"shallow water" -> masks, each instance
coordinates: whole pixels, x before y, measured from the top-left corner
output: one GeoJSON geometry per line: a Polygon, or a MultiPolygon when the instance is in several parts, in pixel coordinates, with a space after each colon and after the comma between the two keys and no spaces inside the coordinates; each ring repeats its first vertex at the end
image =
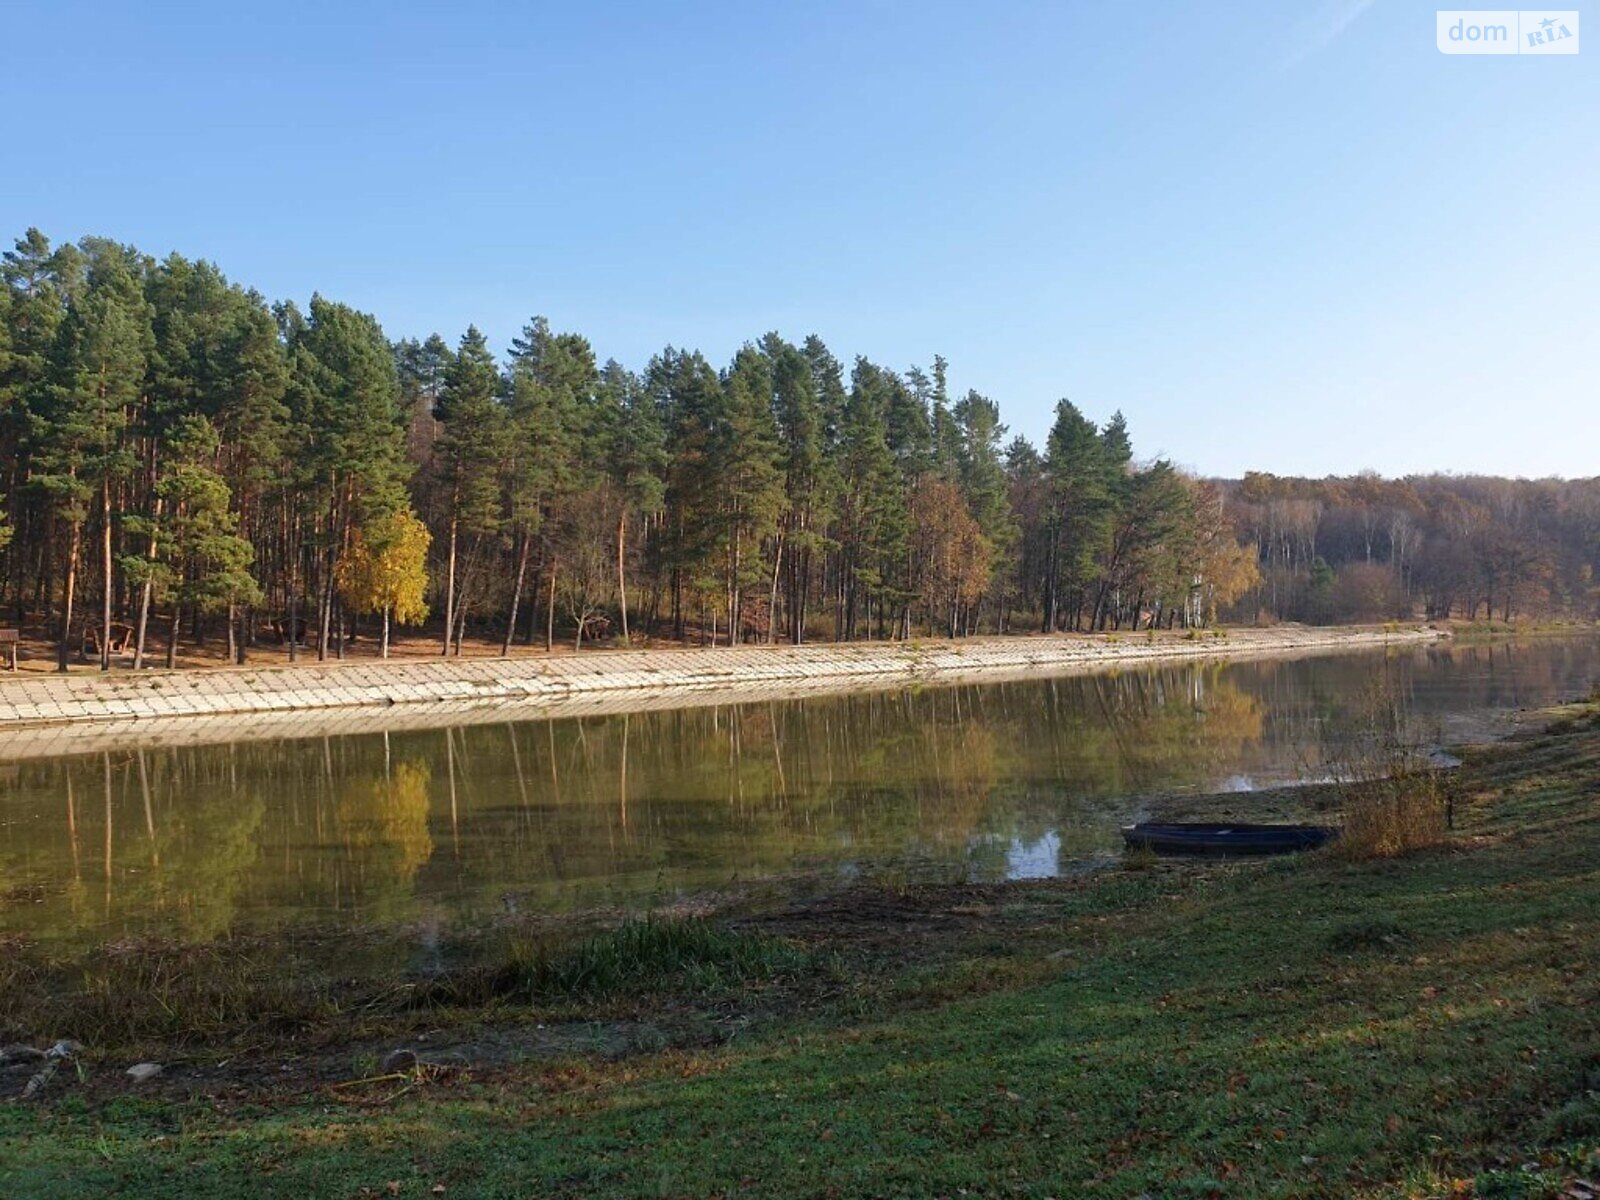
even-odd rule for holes
{"type": "Polygon", "coordinates": [[[1352,738],[1375,693],[1394,698],[1428,738],[1479,734],[1492,714],[1586,694],[1600,677],[1600,639],[1569,638],[1133,669],[1121,673],[892,691],[601,717],[100,754],[5,764],[0,745],[0,932],[77,945],[145,934],[194,939],[294,925],[330,928],[404,925],[445,932],[480,927],[509,915],[557,914],[601,906],[640,909],[727,887],[800,878],[817,887],[877,870],[945,878],[1038,878],[1075,870],[1118,847],[1118,826],[1139,813],[1143,798],[1165,791],[1238,791],[1320,776],[1353,760],[1352,738]]]}

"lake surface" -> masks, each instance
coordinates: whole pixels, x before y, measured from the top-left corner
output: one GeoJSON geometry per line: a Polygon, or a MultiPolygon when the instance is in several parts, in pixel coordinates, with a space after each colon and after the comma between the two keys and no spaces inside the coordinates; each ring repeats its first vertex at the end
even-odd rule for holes
{"type": "Polygon", "coordinates": [[[1585,695],[1600,678],[1600,638],[1563,638],[1304,658],[1138,668],[1111,674],[915,689],[612,716],[102,754],[6,764],[0,743],[0,931],[68,945],[148,935],[196,939],[292,926],[325,929],[405,926],[459,932],[518,917],[610,907],[642,909],[723,888],[779,879],[824,887],[871,872],[985,880],[1060,875],[1116,852],[1119,828],[1157,792],[1240,790],[1315,777],[1351,759],[1350,740],[1378,691],[1444,739],[1481,725],[1486,714],[1585,695]]]}

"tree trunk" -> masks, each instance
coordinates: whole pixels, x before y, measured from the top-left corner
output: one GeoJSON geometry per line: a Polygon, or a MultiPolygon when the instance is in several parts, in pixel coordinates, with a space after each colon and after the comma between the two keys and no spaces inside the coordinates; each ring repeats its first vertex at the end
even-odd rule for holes
{"type": "Polygon", "coordinates": [[[625,558],[625,541],[626,507],[624,506],[619,516],[617,536],[617,563],[620,627],[624,646],[630,643],[628,620],[628,607],[626,591],[625,558]]]}
{"type": "Polygon", "coordinates": [[[320,626],[319,635],[318,660],[325,662],[332,633],[332,554],[331,549],[324,557],[324,573],[326,578],[323,582],[319,619],[320,626]]]}
{"type": "Polygon", "coordinates": [[[135,671],[142,669],[146,650],[148,621],[153,595],[153,572],[158,553],[158,535],[157,530],[162,512],[162,500],[157,496],[153,506],[153,522],[147,555],[150,573],[142,587],[137,622],[135,652],[133,666],[135,671]]]}
{"type": "Polygon", "coordinates": [[[288,611],[288,627],[289,631],[288,650],[288,658],[291,663],[297,662],[297,653],[299,609],[298,571],[291,574],[289,586],[288,611]]]}
{"type": "Polygon", "coordinates": [[[382,611],[381,640],[380,656],[385,660],[389,658],[390,640],[390,608],[386,604],[382,611]]]}
{"type": "Polygon", "coordinates": [[[237,654],[237,612],[235,604],[231,598],[227,607],[227,661],[234,662],[237,654]]]}
{"type": "Polygon", "coordinates": [[[1055,632],[1057,613],[1057,593],[1056,570],[1057,547],[1052,543],[1048,554],[1046,566],[1042,625],[1041,632],[1047,634],[1055,632]]]}
{"type": "Polygon", "coordinates": [[[777,630],[777,603],[780,568],[783,558],[783,540],[778,538],[775,547],[775,557],[769,593],[769,600],[767,642],[768,646],[775,645],[777,630]]]}
{"type": "Polygon", "coordinates": [[[452,516],[449,529],[447,565],[447,581],[443,645],[441,652],[442,656],[449,657],[452,634],[455,622],[457,546],[458,538],[458,520],[452,516]]]}
{"type": "Polygon", "coordinates": [[[137,622],[133,668],[137,672],[143,668],[145,654],[149,612],[152,598],[153,580],[147,579],[142,587],[137,622]]]}
{"type": "Polygon", "coordinates": [[[113,585],[113,546],[111,516],[110,482],[108,477],[102,484],[102,551],[103,585],[100,660],[100,671],[109,672],[111,665],[111,636],[113,585]]]}
{"type": "Polygon", "coordinates": [[[553,652],[555,610],[555,601],[557,574],[557,559],[551,558],[548,593],[545,649],[547,654],[553,652]]]}
{"type": "Polygon", "coordinates": [[[176,652],[181,622],[181,606],[174,597],[168,637],[166,655],[166,665],[169,670],[176,669],[176,652]]]}
{"type": "Polygon", "coordinates": [[[57,670],[61,673],[67,673],[69,657],[78,560],[81,543],[81,523],[75,522],[71,526],[63,598],[63,622],[58,643],[57,670]]]}
{"type": "Polygon", "coordinates": [[[525,532],[521,537],[517,569],[501,657],[509,657],[515,631],[517,618],[524,587],[526,569],[528,562],[531,538],[525,532]]]}

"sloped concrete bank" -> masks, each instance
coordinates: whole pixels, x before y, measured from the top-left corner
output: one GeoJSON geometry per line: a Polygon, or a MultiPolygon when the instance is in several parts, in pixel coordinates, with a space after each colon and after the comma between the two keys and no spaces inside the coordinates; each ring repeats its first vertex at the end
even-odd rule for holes
{"type": "Polygon", "coordinates": [[[302,736],[319,731],[285,715],[317,713],[316,724],[373,728],[425,725],[435,715],[447,723],[486,708],[497,719],[621,711],[889,686],[914,681],[938,682],[1051,674],[1165,660],[1212,659],[1422,643],[1448,636],[1434,629],[1235,629],[1222,636],[1014,636],[925,643],[621,650],[561,656],[331,664],[131,674],[0,677],[0,760],[102,747],[84,729],[157,731],[207,718],[208,741],[235,736],[302,736]]]}

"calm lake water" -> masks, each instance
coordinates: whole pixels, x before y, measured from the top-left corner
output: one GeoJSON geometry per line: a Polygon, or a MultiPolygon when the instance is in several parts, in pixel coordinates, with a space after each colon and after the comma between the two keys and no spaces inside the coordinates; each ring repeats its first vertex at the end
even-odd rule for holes
{"type": "Polygon", "coordinates": [[[461,931],[517,914],[554,914],[599,907],[643,908],[726,886],[800,878],[817,887],[877,870],[984,879],[1048,876],[1077,869],[1118,848],[1118,828],[1155,792],[1239,790],[1312,777],[1349,755],[1342,746],[1375,682],[1446,740],[1491,713],[1585,694],[1600,678],[1600,639],[1564,639],[1131,670],[1122,673],[896,691],[636,714],[93,755],[6,764],[0,743],[0,932],[67,944],[154,934],[192,939],[292,925],[325,928],[403,925],[461,931]]]}

